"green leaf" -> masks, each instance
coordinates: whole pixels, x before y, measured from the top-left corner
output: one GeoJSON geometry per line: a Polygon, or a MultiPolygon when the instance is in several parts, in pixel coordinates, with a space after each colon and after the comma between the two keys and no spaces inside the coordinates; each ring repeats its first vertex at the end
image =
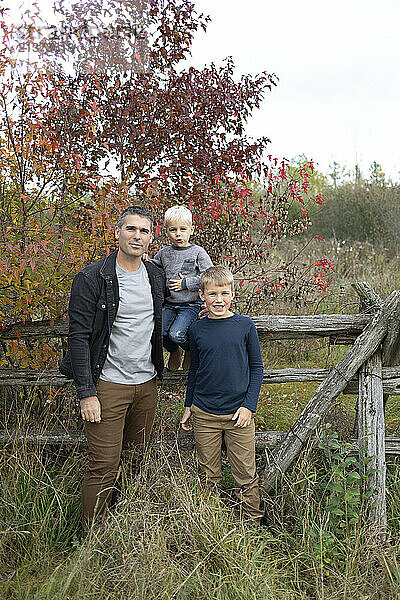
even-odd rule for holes
{"type": "Polygon", "coordinates": [[[358,465],[358,461],[355,457],[351,456],[347,457],[346,457],[345,461],[344,461],[346,465],[358,465]]]}
{"type": "Polygon", "coordinates": [[[349,473],[346,478],[348,482],[349,481],[360,481],[361,479],[361,477],[359,473],[354,471],[354,472],[349,473]]]}
{"type": "Polygon", "coordinates": [[[344,496],[344,500],[347,501],[352,500],[357,497],[357,499],[360,495],[360,490],[358,489],[348,489],[345,494],[344,496]]]}
{"type": "Polygon", "coordinates": [[[331,512],[336,515],[339,516],[343,516],[345,514],[344,511],[338,508],[333,508],[331,512]]]}
{"type": "Polygon", "coordinates": [[[344,492],[344,488],[345,489],[340,483],[331,482],[327,484],[326,488],[331,491],[335,492],[340,493],[344,492]]]}

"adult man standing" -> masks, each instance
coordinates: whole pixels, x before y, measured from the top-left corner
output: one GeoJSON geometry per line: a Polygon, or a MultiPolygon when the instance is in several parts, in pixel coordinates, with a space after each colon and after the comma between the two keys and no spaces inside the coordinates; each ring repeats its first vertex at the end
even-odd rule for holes
{"type": "Polygon", "coordinates": [[[163,366],[161,314],[165,290],[165,279],[163,271],[149,261],[141,261],[153,238],[152,232],[153,218],[151,212],[140,206],[130,206],[120,216],[114,233],[119,245],[118,250],[107,257],[88,266],[77,274],[72,285],[69,306],[69,324],[68,351],[60,366],[60,371],[74,380],[80,402],[88,443],[89,465],[82,485],[83,526],[85,531],[95,515],[103,514],[108,504],[119,465],[123,441],[143,446],[149,438],[157,405],[156,376],[162,378],[163,366]]]}

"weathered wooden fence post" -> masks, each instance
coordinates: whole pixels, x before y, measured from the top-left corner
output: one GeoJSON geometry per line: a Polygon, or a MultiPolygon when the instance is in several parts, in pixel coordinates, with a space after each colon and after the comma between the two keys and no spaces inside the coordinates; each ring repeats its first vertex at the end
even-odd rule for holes
{"type": "Polygon", "coordinates": [[[365,478],[363,487],[368,496],[369,510],[369,517],[372,525],[371,534],[380,541],[384,541],[386,537],[386,469],[385,446],[385,429],[383,395],[381,350],[377,350],[366,362],[361,369],[359,375],[358,427],[359,443],[359,453],[363,474],[365,478]]]}
{"type": "Polygon", "coordinates": [[[355,282],[351,285],[358,295],[360,300],[360,312],[373,312],[378,309],[382,306],[382,300],[378,294],[376,293],[368,282],[355,282]]]}
{"type": "MultiPolygon", "coordinates": [[[[399,363],[400,353],[400,304],[388,318],[388,330],[382,345],[382,352],[378,351],[368,360],[360,371],[359,379],[358,422],[359,454],[365,479],[363,489],[368,493],[370,509],[369,513],[372,529],[371,533],[379,541],[385,541],[387,536],[386,499],[386,463],[385,440],[385,406],[390,394],[383,394],[382,365],[389,367],[399,363]]],[[[382,300],[367,282],[359,282],[351,284],[361,299],[361,309],[370,310],[382,306],[382,300]]]]}

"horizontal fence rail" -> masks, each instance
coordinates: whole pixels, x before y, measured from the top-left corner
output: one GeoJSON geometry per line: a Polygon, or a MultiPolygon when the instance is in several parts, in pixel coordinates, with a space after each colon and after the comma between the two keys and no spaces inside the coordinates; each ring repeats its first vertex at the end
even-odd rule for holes
{"type": "MultiPolygon", "coordinates": [[[[43,431],[31,430],[12,430],[0,429],[0,444],[4,445],[13,444],[34,444],[40,446],[48,445],[51,446],[74,446],[87,447],[87,443],[86,436],[83,430],[49,430],[43,431]]],[[[272,431],[256,432],[255,437],[256,452],[262,452],[266,450],[273,450],[284,440],[288,432],[273,430],[272,431]]],[[[181,431],[178,433],[164,433],[161,439],[158,439],[156,443],[177,444],[180,450],[193,450],[195,446],[193,432],[185,432],[181,431]]],[[[389,436],[385,440],[385,451],[387,455],[392,455],[396,456],[400,455],[400,437],[389,436]]],[[[359,451],[359,440],[353,439],[349,454],[357,454],[359,451]]],[[[311,439],[311,443],[319,440],[315,439],[311,439]]]]}
{"type": "MultiPolygon", "coordinates": [[[[54,386],[59,387],[71,385],[72,381],[59,373],[57,369],[41,371],[30,369],[5,368],[0,368],[0,386],[54,386]]],[[[328,375],[331,369],[315,368],[285,368],[283,369],[264,369],[263,384],[301,383],[312,382],[322,382],[328,375]]],[[[384,393],[390,395],[400,395],[400,367],[383,367],[382,372],[384,393]]],[[[176,372],[166,372],[163,381],[158,385],[186,385],[187,372],[178,371],[176,372]]],[[[354,377],[342,392],[348,394],[358,394],[358,378],[354,377]]]]}
{"type": "MultiPolygon", "coordinates": [[[[260,337],[264,341],[269,339],[274,340],[343,336],[353,338],[359,335],[370,320],[371,315],[360,313],[355,314],[338,314],[302,316],[268,315],[252,317],[260,337]]],[[[64,320],[45,321],[18,323],[5,326],[0,332],[0,341],[6,341],[28,339],[35,339],[65,337],[68,333],[68,326],[64,320]]]]}

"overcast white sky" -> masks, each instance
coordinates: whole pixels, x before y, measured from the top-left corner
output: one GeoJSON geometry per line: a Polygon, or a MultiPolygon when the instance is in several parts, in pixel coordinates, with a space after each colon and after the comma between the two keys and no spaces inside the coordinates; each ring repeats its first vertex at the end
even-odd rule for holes
{"type": "MultiPolygon", "coordinates": [[[[302,153],[315,160],[322,171],[327,172],[330,163],[334,160],[351,168],[358,162],[365,176],[370,165],[375,159],[395,181],[400,181],[400,0],[290,0],[193,0],[197,9],[210,15],[212,20],[206,33],[198,33],[193,48],[193,65],[199,67],[212,61],[218,64],[228,55],[233,56],[239,73],[256,73],[266,70],[277,74],[280,81],[248,124],[247,132],[253,136],[267,135],[271,140],[270,150],[276,156],[289,158],[302,153]]],[[[37,0],[38,5],[46,10],[52,0],[37,0]]],[[[15,0],[0,0],[2,4],[16,8],[15,0]]],[[[17,4],[29,5],[31,0],[23,0],[17,4]]]]}
{"type": "Polygon", "coordinates": [[[225,56],[232,55],[240,73],[254,73],[265,70],[276,73],[281,81],[266,99],[249,124],[248,133],[255,136],[266,135],[272,140],[271,150],[274,154],[290,158],[297,154],[304,153],[315,160],[323,171],[327,171],[329,163],[335,160],[353,168],[357,161],[366,175],[371,162],[376,160],[395,181],[400,179],[400,0],[293,0],[194,0],[198,9],[213,17],[206,34],[199,34],[193,48],[193,65],[200,66],[211,61],[218,63],[225,56]]]}

